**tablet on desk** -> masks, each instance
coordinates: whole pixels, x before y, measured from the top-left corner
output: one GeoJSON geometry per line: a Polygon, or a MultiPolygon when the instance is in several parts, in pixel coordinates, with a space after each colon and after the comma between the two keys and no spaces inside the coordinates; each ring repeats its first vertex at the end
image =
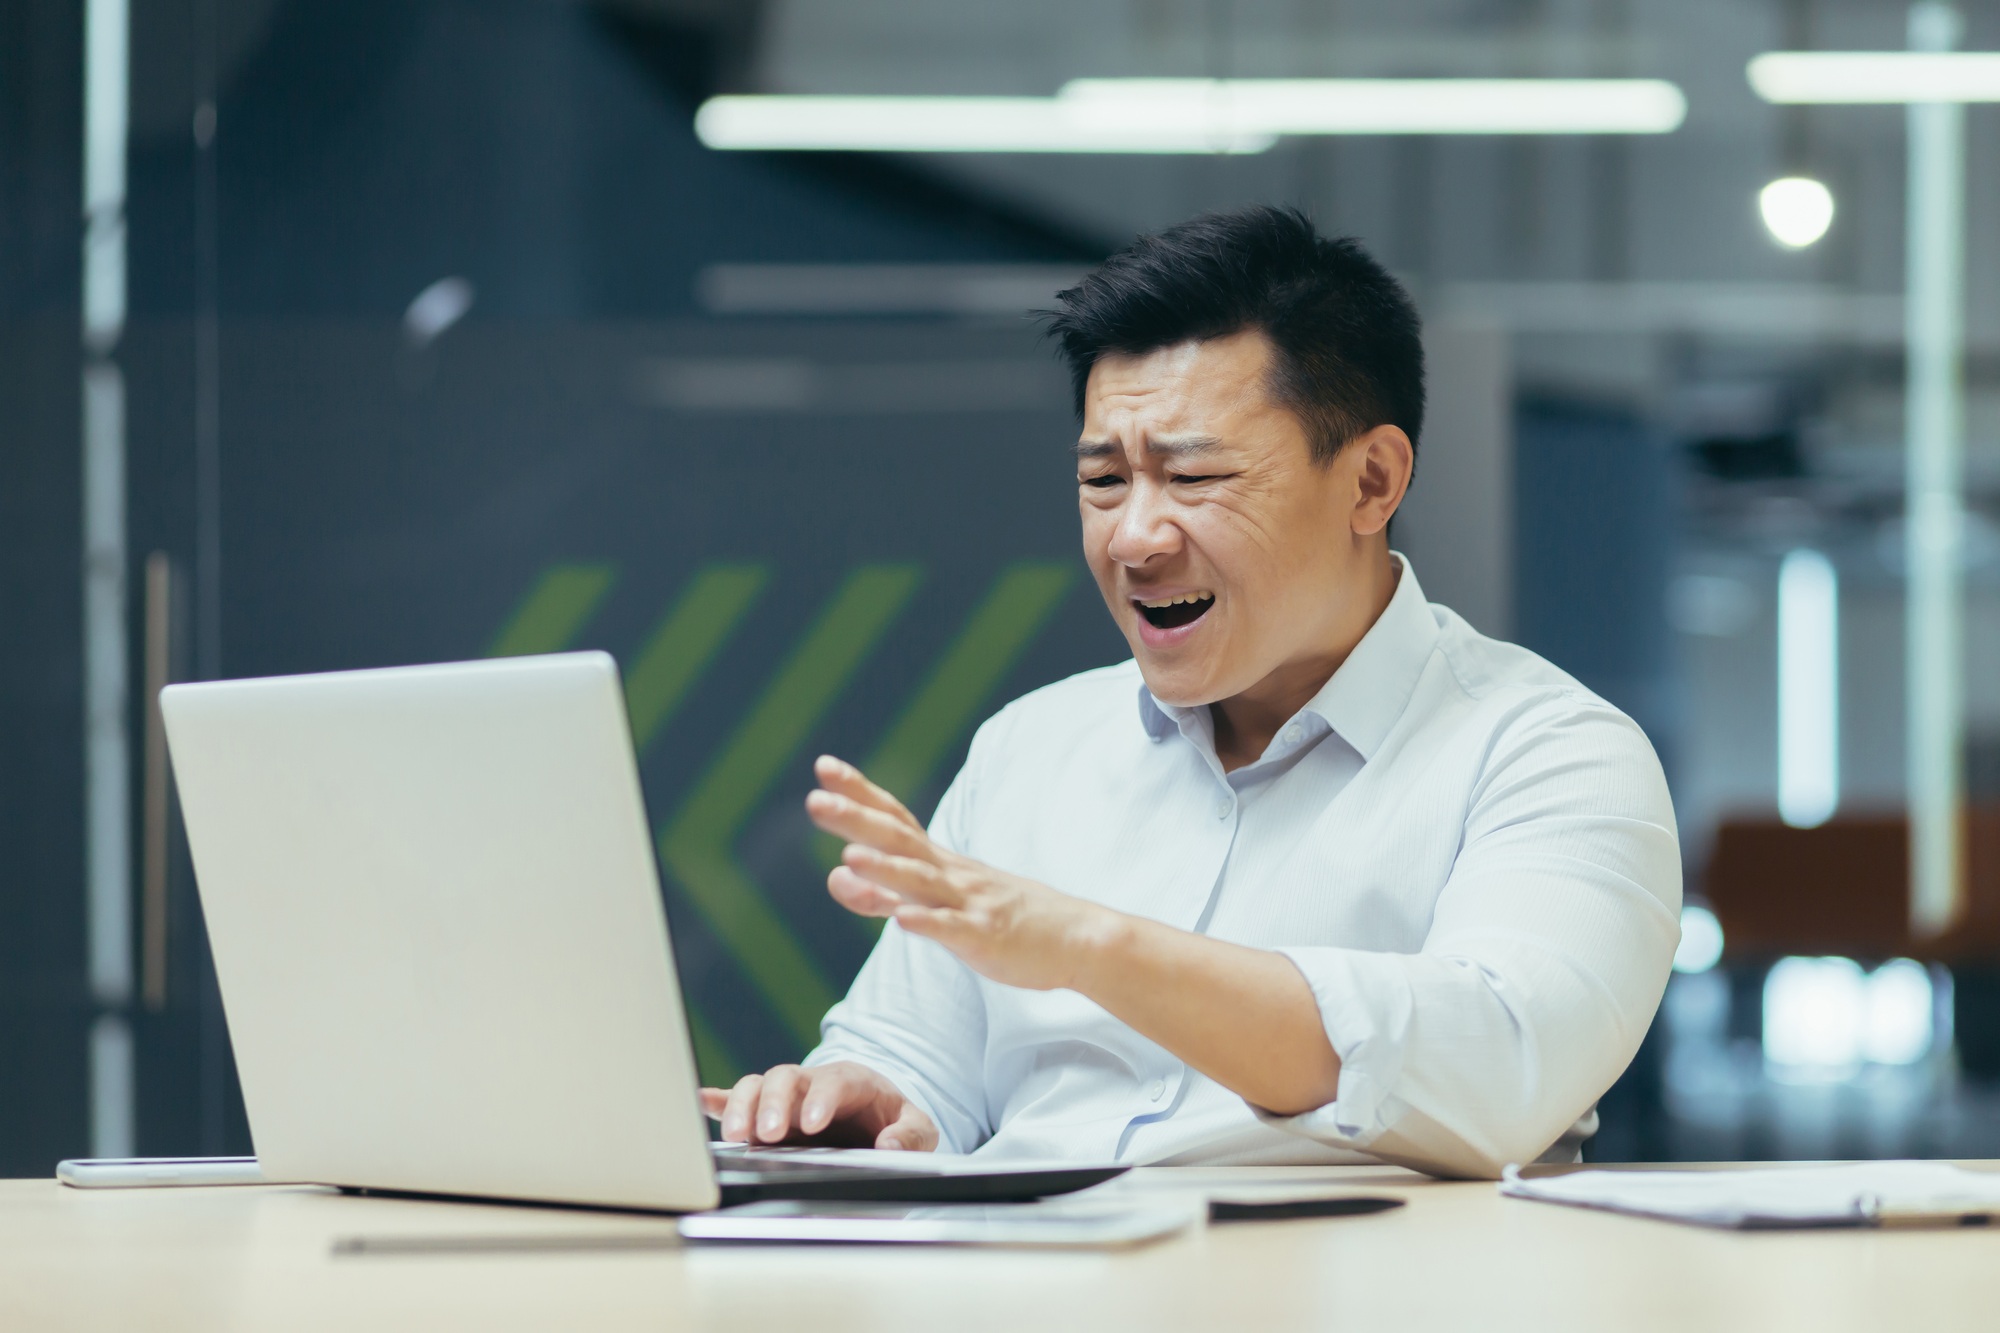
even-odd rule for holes
{"type": "Polygon", "coordinates": [[[677,1224],[682,1237],[696,1241],[825,1243],[932,1244],[1048,1248],[1115,1248],[1171,1237],[1201,1218],[1199,1209],[1171,1204],[1091,1203],[1067,1201],[1036,1204],[948,1204],[917,1206],[877,1203],[848,1204],[775,1200],[685,1216],[677,1224]]]}
{"type": "Polygon", "coordinates": [[[258,1184],[266,1183],[255,1156],[231,1157],[76,1159],[59,1162],[55,1176],[65,1185],[81,1188],[129,1188],[175,1186],[208,1186],[258,1184]]]}

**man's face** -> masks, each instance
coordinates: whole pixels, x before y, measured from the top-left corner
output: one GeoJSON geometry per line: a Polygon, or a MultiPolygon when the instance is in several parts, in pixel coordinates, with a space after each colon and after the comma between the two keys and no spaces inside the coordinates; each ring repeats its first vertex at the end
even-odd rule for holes
{"type": "Polygon", "coordinates": [[[1392,477],[1394,495],[1370,497],[1370,449],[1352,441],[1329,464],[1314,463],[1305,427],[1292,411],[1273,401],[1268,388],[1274,348],[1260,330],[1183,344],[1140,355],[1107,355],[1095,362],[1086,386],[1084,423],[1077,448],[1080,509],[1086,558],[1154,696],[1163,702],[1190,707],[1244,694],[1276,673],[1322,659],[1364,601],[1375,611],[1369,551],[1401,496],[1401,479],[1392,477]]]}

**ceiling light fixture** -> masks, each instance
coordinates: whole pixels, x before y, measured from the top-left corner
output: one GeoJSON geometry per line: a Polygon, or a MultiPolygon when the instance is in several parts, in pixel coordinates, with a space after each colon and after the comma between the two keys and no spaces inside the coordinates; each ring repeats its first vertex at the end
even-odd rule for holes
{"type": "Polygon", "coordinates": [[[1058,99],[1102,122],[1201,125],[1240,134],[1299,135],[1467,135],[1656,134],[1676,130],[1685,118],[1687,101],[1674,83],[1648,79],[1141,79],[1077,79],[1063,86],[1058,99]]]}
{"type": "Polygon", "coordinates": [[[710,98],[696,111],[695,130],[702,143],[711,149],[738,150],[1012,153],[1192,154],[1264,152],[1275,140],[1271,134],[1231,134],[1204,123],[1148,124],[1128,117],[1096,115],[1055,98],[1017,97],[778,95],[725,95],[710,98]]]}
{"type": "Polygon", "coordinates": [[[1835,212],[1834,200],[1828,188],[1818,180],[1794,176],[1773,180],[1759,192],[1758,201],[1761,217],[1770,234],[1783,246],[1793,249],[1808,247],[1823,237],[1829,228],[1835,212]]]}
{"type": "Polygon", "coordinates": [[[1867,104],[2000,102],[2000,52],[1905,51],[1793,52],[1769,52],[1753,58],[1746,69],[1752,89],[1767,102],[1783,104],[1867,104]]]}
{"type": "Polygon", "coordinates": [[[1259,153],[1288,135],[1567,135],[1668,133],[1680,126],[1687,101],[1674,83],[1648,79],[1086,79],[1069,82],[1056,97],[728,95],[711,98],[696,112],[695,129],[705,146],[731,150],[1070,153],[1259,153]]]}

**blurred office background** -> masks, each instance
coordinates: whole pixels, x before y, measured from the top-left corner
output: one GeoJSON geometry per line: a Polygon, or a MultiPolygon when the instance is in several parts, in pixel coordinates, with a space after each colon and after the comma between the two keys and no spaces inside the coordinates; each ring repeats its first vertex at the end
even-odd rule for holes
{"type": "MultiPolygon", "coordinates": [[[[823,895],[825,857],[798,809],[815,752],[854,757],[927,813],[981,718],[1016,693],[1124,655],[1077,555],[1065,383],[1025,312],[1137,232],[1247,201],[1291,202],[1366,244],[1409,282],[1428,318],[1434,412],[1398,537],[1434,598],[1556,660],[1647,728],[1675,786],[1691,903],[1679,971],[1641,1056],[1605,1103],[1600,1159],[2000,1154],[2000,258],[2000,112],[1964,110],[1963,539],[1949,563],[1964,705],[1951,725],[1967,850],[1948,914],[1912,906],[1906,791],[1906,247],[1912,114],[1899,105],[1772,105],[1750,87],[1745,64],[1770,50],[1899,50],[1914,37],[1910,9],[1880,0],[1017,0],[0,0],[0,1166],[39,1174],[67,1154],[244,1152],[249,1144],[151,697],[161,683],[594,646],[620,657],[703,1067],[713,1079],[799,1055],[873,939],[823,895]],[[1649,80],[1655,124],[1272,135],[1127,125],[1101,152],[905,150],[840,143],[834,103],[748,144],[717,94],[1037,98],[1031,118],[1074,79],[1464,78],[1649,80]]],[[[1941,41],[2000,48],[2000,7],[1980,0],[1941,41]]],[[[896,122],[948,139],[950,108],[896,122]]]]}

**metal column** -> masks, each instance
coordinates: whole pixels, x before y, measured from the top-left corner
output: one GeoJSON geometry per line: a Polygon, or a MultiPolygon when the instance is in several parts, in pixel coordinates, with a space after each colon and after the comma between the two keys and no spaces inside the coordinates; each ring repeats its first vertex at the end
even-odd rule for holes
{"type": "MultiPolygon", "coordinates": [[[[1952,922],[1962,897],[1961,813],[1963,804],[1963,391],[1962,376],[1965,182],[1964,107],[1959,103],[1913,103],[1908,106],[1906,480],[1906,554],[1908,570],[1906,622],[1907,758],[1910,826],[1911,926],[1916,935],[1935,933],[1952,922]]],[[[1909,13],[1909,47],[1940,52],[1955,47],[1960,29],[1958,12],[1944,3],[1919,3],[1909,13]]]]}
{"type": "Polygon", "coordinates": [[[129,117],[129,0],[88,0],[85,15],[85,69],[82,423],[85,754],[85,860],[89,991],[97,1010],[90,1036],[90,1151],[97,1156],[130,1156],[134,1150],[134,1061],[128,1008],[133,984],[131,905],[131,803],[127,607],[125,386],[115,354],[126,319],[126,153],[129,117]]]}

